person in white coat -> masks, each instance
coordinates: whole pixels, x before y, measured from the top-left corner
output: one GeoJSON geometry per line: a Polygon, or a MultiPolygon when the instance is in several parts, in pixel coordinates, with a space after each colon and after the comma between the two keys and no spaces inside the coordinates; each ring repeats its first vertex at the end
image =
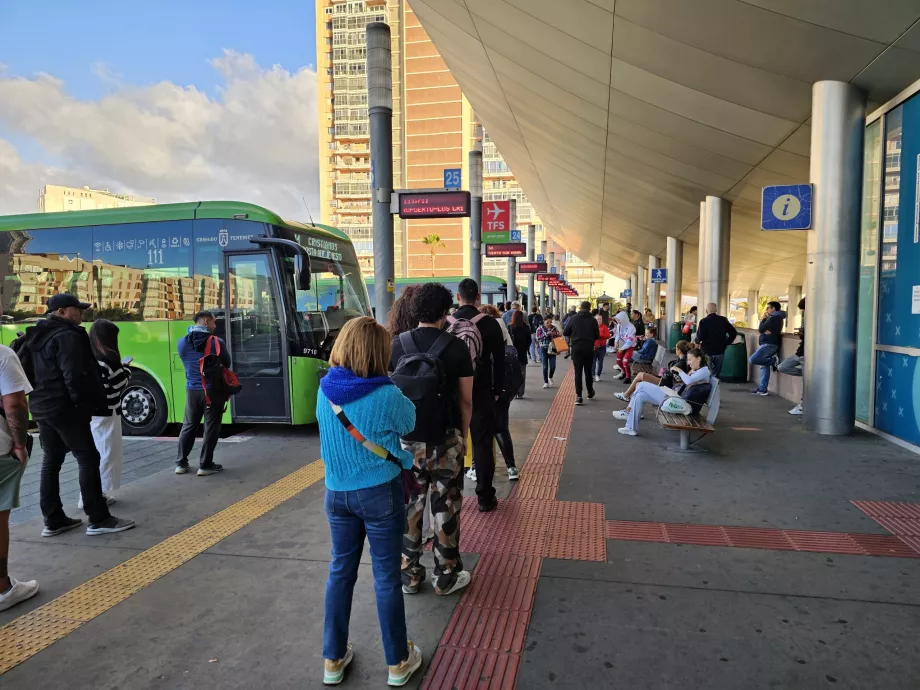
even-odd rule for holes
{"type": "MultiPolygon", "coordinates": [[[[123,469],[123,449],[121,419],[121,397],[130,379],[131,373],[129,368],[130,358],[123,361],[118,346],[118,326],[104,318],[94,321],[89,333],[92,350],[98,364],[100,377],[103,383],[106,395],[106,406],[95,413],[91,421],[91,429],[96,447],[101,456],[100,471],[103,493],[109,506],[115,501],[110,494],[120,488],[123,469]]],[[[82,506],[82,495],[79,504],[82,506]]]]}

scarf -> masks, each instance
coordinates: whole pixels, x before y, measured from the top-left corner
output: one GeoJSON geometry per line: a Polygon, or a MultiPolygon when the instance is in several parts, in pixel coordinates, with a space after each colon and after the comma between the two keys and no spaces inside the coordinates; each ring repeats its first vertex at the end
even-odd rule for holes
{"type": "Polygon", "coordinates": [[[352,371],[343,367],[331,367],[320,382],[320,387],[326,397],[333,403],[340,406],[359,399],[371,393],[378,388],[387,385],[394,385],[388,376],[381,376],[365,378],[359,377],[352,371]]]}

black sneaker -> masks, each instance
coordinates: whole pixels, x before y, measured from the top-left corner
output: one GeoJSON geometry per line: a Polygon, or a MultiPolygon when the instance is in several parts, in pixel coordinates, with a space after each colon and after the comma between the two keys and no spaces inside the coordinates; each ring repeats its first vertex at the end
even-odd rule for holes
{"type": "Polygon", "coordinates": [[[175,468],[175,474],[179,475],[180,474],[185,474],[189,472],[190,468],[188,462],[184,462],[182,463],[178,463],[175,468]]]}
{"type": "Polygon", "coordinates": [[[215,463],[211,463],[213,464],[202,466],[197,470],[197,476],[206,476],[217,473],[222,471],[223,468],[222,465],[215,463]]]}
{"type": "Polygon", "coordinates": [[[595,396],[595,392],[596,391],[592,390],[588,392],[588,397],[589,399],[593,399],[595,396]]]}
{"type": "Polygon", "coordinates": [[[581,396],[577,396],[576,399],[575,404],[578,405],[583,405],[584,403],[583,399],[581,396]]]}
{"type": "Polygon", "coordinates": [[[135,522],[132,520],[117,518],[111,515],[107,518],[99,523],[92,523],[87,526],[86,535],[96,535],[116,533],[125,531],[135,527],[135,522]]]}
{"type": "Polygon", "coordinates": [[[498,502],[496,498],[492,498],[491,502],[484,504],[479,504],[478,508],[479,512],[483,513],[490,512],[494,510],[498,507],[498,502]]]}
{"type": "Polygon", "coordinates": [[[58,535],[80,526],[84,522],[80,519],[65,518],[62,522],[54,526],[45,526],[42,532],[42,537],[50,537],[58,535]]]}

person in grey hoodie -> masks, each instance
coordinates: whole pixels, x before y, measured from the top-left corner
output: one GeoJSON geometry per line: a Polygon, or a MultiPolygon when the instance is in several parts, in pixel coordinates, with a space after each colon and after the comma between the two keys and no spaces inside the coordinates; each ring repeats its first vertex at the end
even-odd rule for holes
{"type": "Polygon", "coordinates": [[[761,367],[761,376],[759,386],[751,392],[755,395],[767,396],[771,370],[776,364],[776,355],[779,349],[782,337],[783,326],[786,315],[781,309],[781,304],[776,301],[770,301],[758,327],[760,333],[758,349],[749,358],[750,363],[761,367]]]}

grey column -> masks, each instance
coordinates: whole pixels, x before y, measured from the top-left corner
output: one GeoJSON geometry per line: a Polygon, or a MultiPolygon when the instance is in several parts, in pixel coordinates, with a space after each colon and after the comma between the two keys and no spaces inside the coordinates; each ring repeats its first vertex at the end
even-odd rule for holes
{"type": "Polygon", "coordinates": [[[729,275],[731,219],[731,203],[719,197],[707,196],[706,229],[700,247],[702,271],[700,282],[701,294],[698,298],[698,309],[701,319],[709,302],[717,304],[720,314],[727,315],[729,310],[729,275]]]}
{"type": "Polygon", "coordinates": [[[798,304],[802,297],[802,286],[796,285],[789,285],[787,292],[788,303],[787,306],[787,315],[786,326],[788,330],[794,330],[800,326],[801,313],[798,308],[798,304]]]}
{"type": "Polygon", "coordinates": [[[648,305],[657,319],[660,315],[659,313],[660,309],[659,305],[660,301],[660,284],[652,284],[653,271],[659,267],[659,261],[657,255],[649,255],[648,262],[648,305]]]}
{"type": "Polygon", "coordinates": [[[638,309],[644,316],[644,311],[646,303],[647,281],[648,283],[646,267],[642,266],[637,266],[637,291],[638,295],[636,300],[634,303],[634,308],[638,309]]]}
{"type": "Polygon", "coordinates": [[[375,288],[374,293],[375,315],[378,322],[385,323],[395,295],[394,226],[390,205],[393,185],[392,104],[392,75],[390,26],[381,22],[374,22],[366,26],[366,40],[367,46],[366,69],[368,92],[369,132],[371,155],[373,205],[372,210],[375,288]]]}
{"type": "Polygon", "coordinates": [[[666,309],[666,319],[667,327],[681,319],[682,287],[683,241],[673,237],[667,237],[667,260],[666,309]]]}
{"type": "MultiPolygon", "coordinates": [[[[516,270],[517,259],[511,256],[507,261],[507,273],[506,278],[508,285],[508,301],[515,301],[517,298],[517,288],[516,284],[517,278],[517,268],[516,270]]],[[[510,199],[510,215],[509,219],[511,231],[516,230],[516,199],[510,199]]]]}
{"type": "MultiPolygon", "coordinates": [[[[549,308],[555,312],[556,308],[555,303],[555,291],[551,286],[548,289],[549,308]]],[[[557,264],[555,264],[555,252],[548,252],[548,269],[550,269],[557,264]]]]}
{"type": "Polygon", "coordinates": [[[746,314],[746,320],[749,328],[755,329],[758,327],[761,314],[759,312],[759,305],[760,293],[756,290],[748,290],[748,306],[746,314]]]}
{"type": "MultiPolygon", "coordinates": [[[[547,305],[546,298],[546,282],[544,281],[540,283],[540,305],[541,311],[545,310],[547,305]]],[[[540,252],[544,257],[545,260],[547,257],[547,243],[544,239],[542,242],[541,240],[540,252]]]]}
{"type": "MultiPolygon", "coordinates": [[[[527,260],[533,262],[535,258],[536,228],[534,224],[529,224],[527,232],[527,260]]],[[[531,273],[528,276],[528,310],[524,313],[529,313],[536,304],[535,287],[535,274],[531,273]]]]}
{"type": "Polygon", "coordinates": [[[851,84],[834,81],[819,81],[812,86],[812,130],[810,160],[810,181],[814,186],[812,231],[807,233],[807,267],[808,303],[805,313],[804,413],[803,429],[825,435],[846,435],[853,431],[855,422],[856,320],[853,316],[853,307],[857,301],[863,165],[862,166],[866,102],[866,93],[851,84]]]}
{"type": "MultiPolygon", "coordinates": [[[[558,310],[561,316],[564,312],[565,304],[565,296],[561,293],[559,289],[555,289],[555,297],[558,310]]],[[[563,265],[563,261],[561,257],[556,260],[557,271],[557,275],[564,276],[563,265]]]]}
{"type": "Polygon", "coordinates": [[[477,137],[473,149],[469,153],[469,185],[471,196],[470,233],[470,276],[481,288],[482,276],[481,231],[481,221],[483,186],[482,127],[478,125],[476,129],[477,137]]]}
{"type": "MultiPolygon", "coordinates": [[[[627,298],[627,302],[632,304],[633,309],[637,308],[637,300],[638,282],[637,273],[632,273],[629,278],[629,288],[631,292],[630,297],[627,298]]],[[[632,318],[631,313],[628,317],[632,318]]]]}
{"type": "Polygon", "coordinates": [[[698,287],[696,304],[699,312],[705,312],[705,302],[703,302],[703,276],[709,273],[706,263],[707,254],[704,250],[704,246],[708,245],[708,241],[706,237],[708,231],[707,214],[708,208],[705,199],[700,204],[700,210],[698,240],[698,270],[697,283],[698,287]]]}

